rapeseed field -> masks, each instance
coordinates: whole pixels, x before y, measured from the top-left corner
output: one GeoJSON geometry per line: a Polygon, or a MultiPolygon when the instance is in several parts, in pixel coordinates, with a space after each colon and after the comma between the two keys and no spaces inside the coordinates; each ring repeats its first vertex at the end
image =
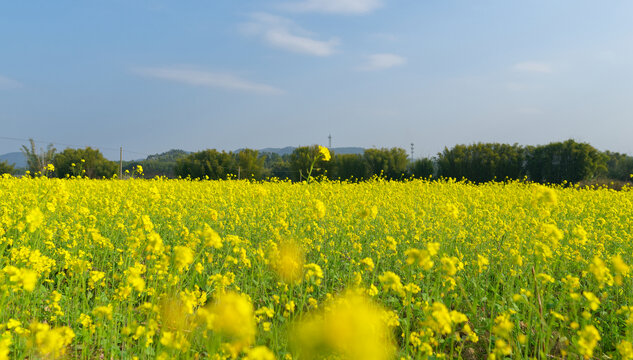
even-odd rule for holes
{"type": "Polygon", "coordinates": [[[474,185],[463,182],[415,180],[400,182],[377,180],[359,183],[335,182],[278,182],[162,180],[109,180],[26,178],[0,178],[0,359],[166,359],[235,358],[258,359],[469,359],[536,358],[633,359],[633,192],[548,186],[519,182],[474,185]]]}

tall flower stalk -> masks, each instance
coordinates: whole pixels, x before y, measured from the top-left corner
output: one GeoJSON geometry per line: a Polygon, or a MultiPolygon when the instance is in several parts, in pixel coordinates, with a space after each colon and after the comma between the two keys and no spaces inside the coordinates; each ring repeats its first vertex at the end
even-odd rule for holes
{"type": "Polygon", "coordinates": [[[317,161],[321,160],[326,162],[331,160],[331,155],[328,148],[319,145],[318,148],[318,152],[314,158],[312,160],[307,176],[307,181],[309,184],[312,180],[312,176],[311,175],[315,165],[317,161]]]}

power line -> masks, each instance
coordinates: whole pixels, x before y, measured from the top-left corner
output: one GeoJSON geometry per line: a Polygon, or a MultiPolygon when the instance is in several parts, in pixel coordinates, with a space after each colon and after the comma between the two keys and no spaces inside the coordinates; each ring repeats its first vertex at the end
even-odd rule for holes
{"type": "MultiPolygon", "coordinates": [[[[80,148],[87,147],[87,145],[70,144],[51,141],[47,141],[31,139],[0,136],[0,139],[10,140],[17,141],[24,141],[28,142],[31,140],[35,143],[42,144],[52,144],[58,146],[62,146],[74,148],[80,148]]],[[[93,146],[89,146],[102,150],[118,151],[121,149],[107,147],[93,146]]],[[[150,154],[135,151],[125,150],[126,153],[141,155],[149,156],[153,154],[150,154]]]]}
{"type": "MultiPolygon", "coordinates": [[[[50,144],[62,146],[79,148],[86,147],[85,145],[71,144],[49,141],[30,139],[19,138],[13,137],[0,136],[0,139],[18,141],[24,141],[28,142],[31,140],[35,143],[42,144],[50,144]]],[[[115,148],[105,147],[91,146],[97,149],[124,152],[142,155],[149,156],[154,154],[149,154],[145,153],[126,150],[122,150],[122,148],[117,149],[115,148]]],[[[249,172],[257,169],[247,169],[237,167],[239,168],[225,168],[225,170],[232,171],[236,171],[249,172]]],[[[280,173],[297,173],[293,170],[277,170],[273,172],[280,173]]]]}

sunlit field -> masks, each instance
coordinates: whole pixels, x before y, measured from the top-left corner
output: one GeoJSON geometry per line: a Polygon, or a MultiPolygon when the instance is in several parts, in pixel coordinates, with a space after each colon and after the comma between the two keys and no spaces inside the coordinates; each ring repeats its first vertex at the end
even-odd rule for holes
{"type": "Polygon", "coordinates": [[[306,183],[237,181],[37,179],[0,178],[0,359],[15,358],[127,359],[180,358],[317,359],[389,359],[614,358],[633,359],[633,199],[632,191],[548,187],[517,182],[476,185],[450,181],[372,181],[361,183],[318,182],[306,183]]]}

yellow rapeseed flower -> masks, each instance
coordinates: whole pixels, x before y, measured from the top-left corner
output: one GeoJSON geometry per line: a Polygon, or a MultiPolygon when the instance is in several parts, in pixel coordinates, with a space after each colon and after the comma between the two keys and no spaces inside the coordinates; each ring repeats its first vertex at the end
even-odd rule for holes
{"type": "Polygon", "coordinates": [[[444,304],[438,302],[434,302],[432,306],[432,311],[431,313],[433,321],[432,323],[435,331],[440,334],[450,334],[452,331],[452,321],[450,313],[444,304]]]}
{"type": "Polygon", "coordinates": [[[630,268],[624,261],[619,254],[611,257],[612,262],[616,276],[614,278],[615,283],[620,287],[623,283],[623,278],[629,275],[630,268]]]}
{"type": "Polygon", "coordinates": [[[208,310],[211,316],[209,318],[211,321],[210,328],[217,334],[221,336],[223,341],[228,342],[232,353],[236,355],[245,348],[249,346],[255,341],[256,327],[253,306],[247,296],[233,292],[227,292],[219,296],[214,303],[209,306],[208,310]]]}
{"type": "Polygon", "coordinates": [[[601,303],[599,298],[594,294],[591,292],[583,292],[583,296],[588,300],[589,306],[591,310],[596,311],[599,307],[600,303],[601,303]]]}
{"type": "Polygon", "coordinates": [[[67,346],[71,343],[75,335],[71,328],[65,326],[53,328],[51,328],[49,324],[34,322],[30,327],[32,337],[29,341],[29,346],[37,351],[42,357],[54,359],[61,357],[65,354],[67,346]]]}
{"type": "Polygon", "coordinates": [[[208,224],[204,224],[203,230],[201,232],[202,239],[204,240],[206,246],[218,249],[222,247],[222,239],[218,233],[212,228],[208,224]]]}
{"type": "Polygon", "coordinates": [[[323,202],[319,200],[315,200],[313,203],[313,213],[316,219],[322,219],[326,214],[326,208],[323,202]]]}
{"type": "Polygon", "coordinates": [[[481,273],[487,269],[489,265],[489,261],[488,258],[485,257],[478,254],[477,257],[477,262],[479,270],[479,273],[481,273]]]}
{"type": "Polygon", "coordinates": [[[280,244],[276,250],[271,253],[270,262],[274,270],[281,279],[283,281],[287,283],[296,283],[301,281],[303,276],[304,262],[305,257],[303,249],[294,242],[288,241],[280,244]]]}
{"type": "Polygon", "coordinates": [[[372,271],[374,270],[375,265],[373,259],[369,257],[366,257],[359,262],[364,265],[365,265],[366,269],[371,272],[372,271]]]}
{"type": "Polygon", "coordinates": [[[321,283],[321,279],[323,279],[323,271],[319,265],[317,264],[312,263],[310,264],[304,265],[305,273],[305,277],[306,281],[311,281],[315,283],[316,285],[320,285],[321,283]]]}
{"type": "Polygon", "coordinates": [[[3,271],[8,277],[10,282],[14,284],[18,288],[20,288],[25,290],[31,292],[33,291],[38,280],[38,275],[35,271],[28,269],[21,269],[14,266],[8,266],[3,269],[3,271]]]}
{"type": "Polygon", "coordinates": [[[430,270],[433,267],[434,263],[431,259],[431,256],[428,250],[422,250],[412,248],[414,249],[409,249],[405,251],[406,263],[410,265],[414,264],[419,266],[426,270],[430,270]]]}
{"type": "Polygon", "coordinates": [[[189,247],[185,246],[175,246],[173,249],[174,257],[174,261],[177,269],[180,273],[184,269],[189,267],[189,266],[193,261],[194,257],[193,252],[189,247]]]}
{"type": "Polygon", "coordinates": [[[4,332],[0,338],[0,360],[8,360],[9,358],[10,347],[13,342],[12,339],[11,333],[7,331],[8,332],[4,332]]]}
{"type": "Polygon", "coordinates": [[[258,346],[248,350],[247,354],[244,358],[244,360],[275,360],[276,358],[272,351],[271,351],[265,346],[258,346]]]}
{"type": "Polygon", "coordinates": [[[600,288],[603,288],[605,284],[609,286],[613,284],[613,278],[611,274],[609,269],[601,258],[595,255],[589,267],[589,271],[594,275],[599,284],[600,288]]]}
{"type": "Polygon", "coordinates": [[[382,285],[385,291],[392,291],[400,296],[404,296],[405,294],[404,288],[402,284],[399,276],[393,272],[388,271],[378,276],[378,278],[382,285]]]}
{"type": "Polygon", "coordinates": [[[92,314],[96,317],[100,317],[104,318],[108,320],[112,320],[112,315],[113,309],[112,304],[108,304],[107,306],[98,306],[93,309],[92,314]]]}
{"type": "Polygon", "coordinates": [[[144,265],[137,262],[135,265],[129,268],[125,272],[127,279],[127,283],[134,289],[139,292],[142,292],[145,288],[146,283],[145,282],[141,275],[147,270],[144,265]]]}
{"type": "Polygon", "coordinates": [[[318,148],[319,154],[323,161],[328,161],[331,159],[331,155],[328,148],[327,147],[319,146],[318,148]]]}
{"type": "Polygon", "coordinates": [[[492,329],[492,332],[496,335],[505,339],[510,339],[510,335],[514,327],[514,325],[510,320],[509,314],[501,314],[495,318],[495,324],[492,329]]]}
{"type": "Polygon", "coordinates": [[[395,349],[390,327],[387,322],[388,316],[386,311],[356,291],[349,291],[325,304],[323,310],[312,314],[297,324],[292,331],[295,348],[301,358],[312,359],[323,358],[329,355],[339,356],[346,359],[385,360],[391,358],[395,349]]]}
{"type": "Polygon", "coordinates": [[[593,355],[593,351],[599,341],[601,337],[597,329],[592,325],[586,325],[579,333],[578,331],[579,338],[577,342],[578,352],[587,359],[591,358],[593,355]]]}
{"type": "Polygon", "coordinates": [[[36,207],[31,210],[26,217],[26,223],[28,224],[29,228],[29,232],[33,232],[39,228],[42,224],[44,220],[44,215],[39,208],[36,207]]]}
{"type": "Polygon", "coordinates": [[[622,340],[616,347],[618,352],[623,360],[633,360],[633,344],[630,342],[626,340],[622,340]]]}

